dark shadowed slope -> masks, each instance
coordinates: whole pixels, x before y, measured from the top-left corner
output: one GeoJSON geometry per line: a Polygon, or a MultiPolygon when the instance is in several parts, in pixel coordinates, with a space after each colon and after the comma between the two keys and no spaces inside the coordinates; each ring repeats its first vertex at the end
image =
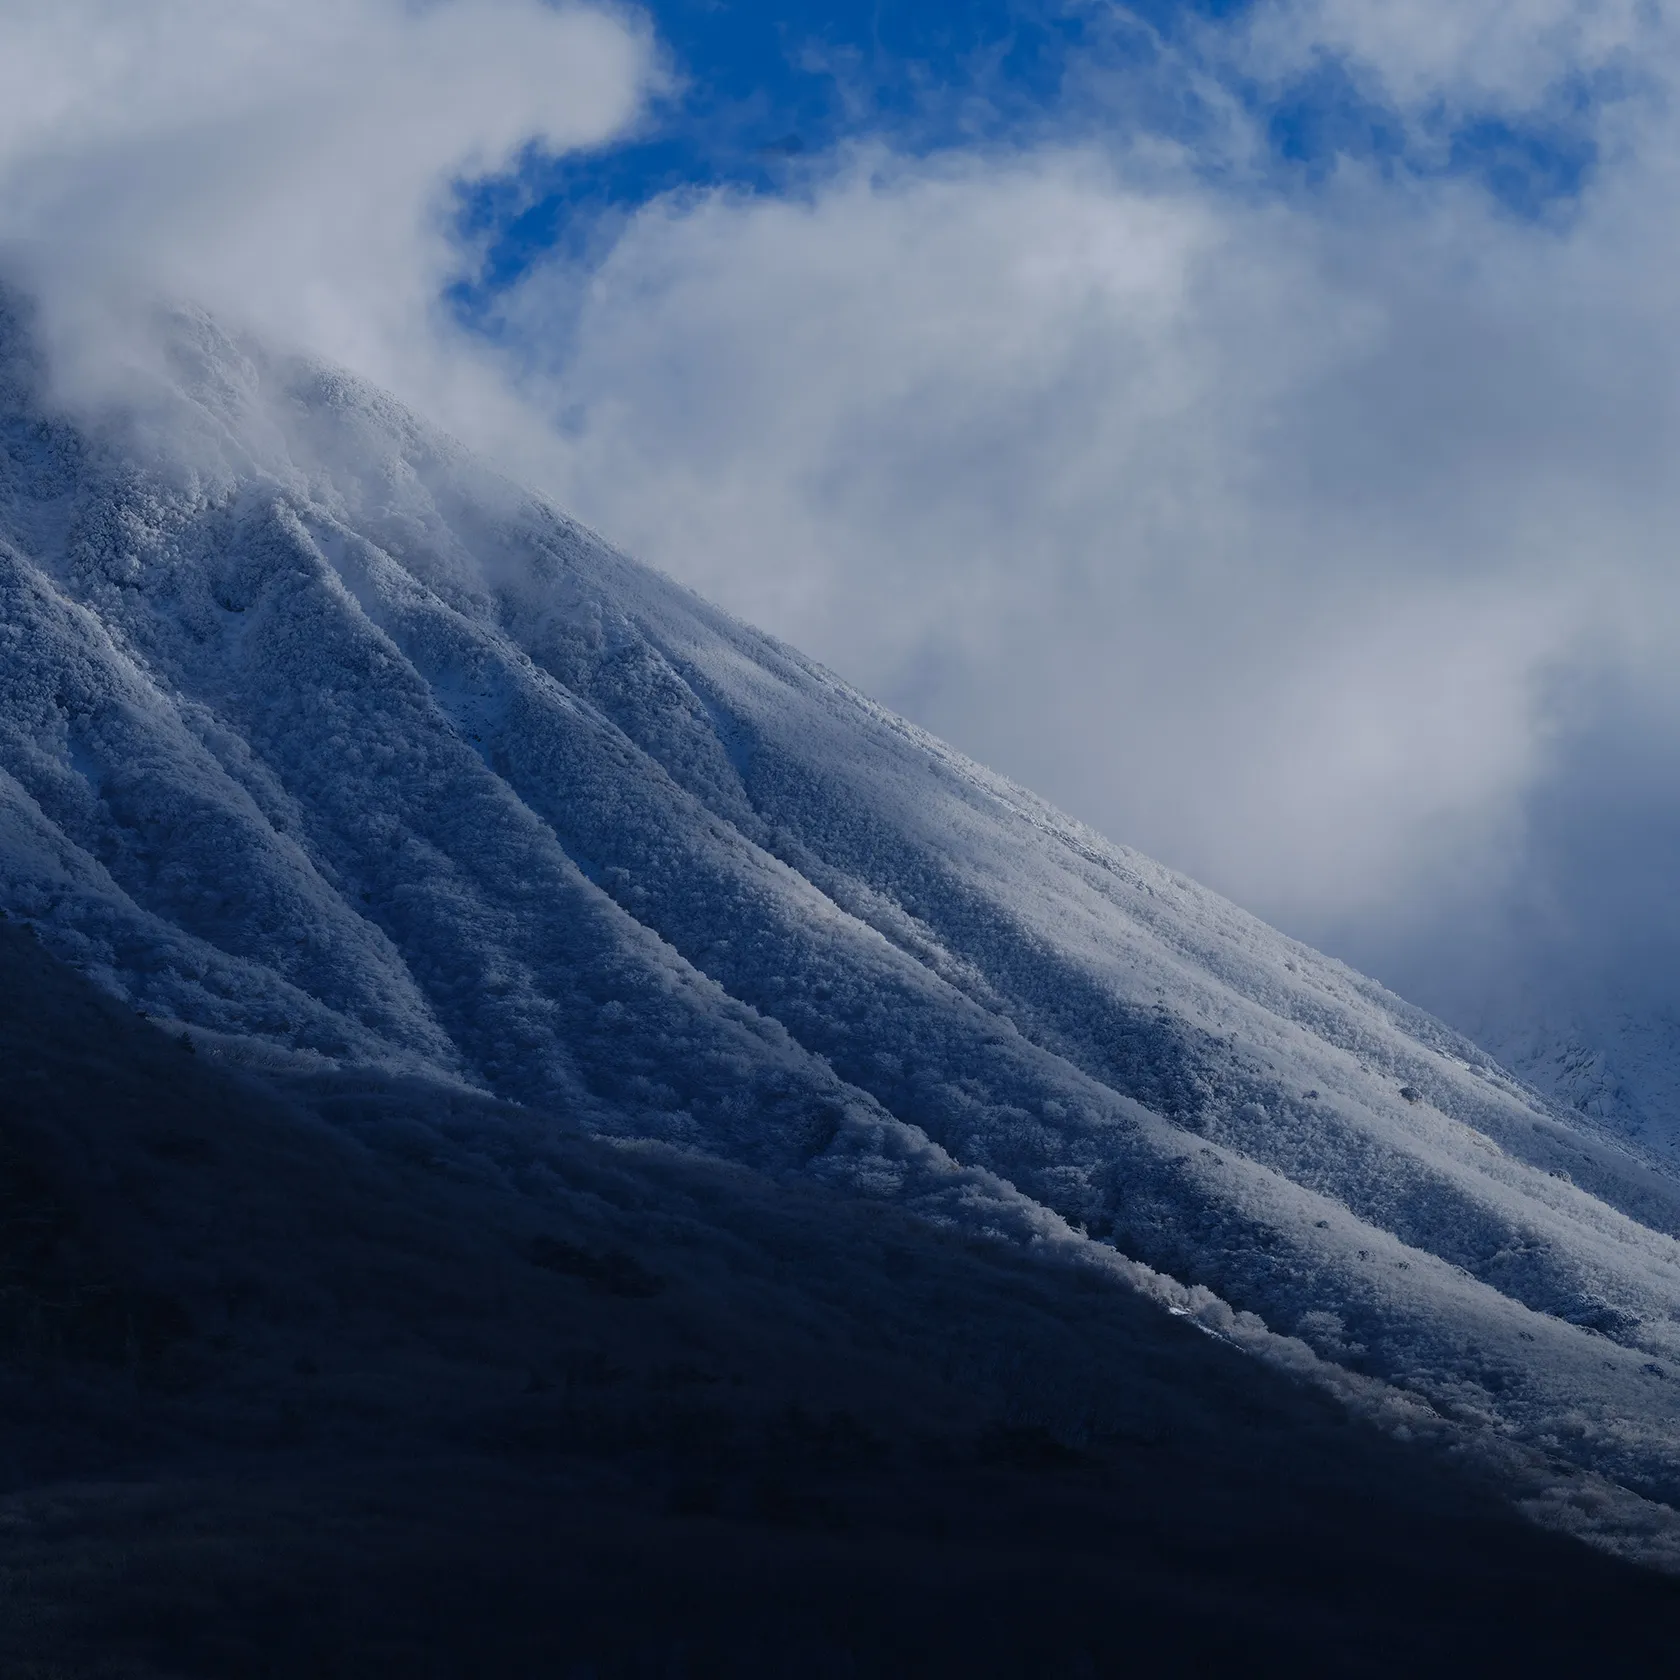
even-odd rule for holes
{"type": "Polygon", "coordinates": [[[1487,1488],[1423,1448],[1403,1446],[1100,1273],[934,1228],[897,1210],[649,1146],[596,1141],[570,1123],[435,1084],[321,1075],[257,1080],[214,1065],[95,991],[16,927],[0,927],[0,1397],[6,1421],[0,1515],[0,1672],[50,1676],[1057,1675],[1230,1671],[1337,1675],[1509,1671],[1507,1665],[1660,1661],[1680,1612],[1680,1587],[1507,1516],[1487,1488]]]}

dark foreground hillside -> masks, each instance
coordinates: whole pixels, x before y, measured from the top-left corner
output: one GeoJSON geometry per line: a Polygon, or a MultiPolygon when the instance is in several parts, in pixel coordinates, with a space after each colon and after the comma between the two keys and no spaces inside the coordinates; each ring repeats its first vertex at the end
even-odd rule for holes
{"type": "Polygon", "coordinates": [[[898,1212],[656,1148],[595,1141],[550,1118],[443,1086],[230,1068],[114,1005],[13,925],[0,926],[0,1673],[9,1676],[751,1676],[1497,1673],[1661,1659],[1680,1628],[1680,1586],[1525,1526],[1448,1466],[1347,1421],[1329,1404],[1105,1279],[922,1225],[898,1212]]]}

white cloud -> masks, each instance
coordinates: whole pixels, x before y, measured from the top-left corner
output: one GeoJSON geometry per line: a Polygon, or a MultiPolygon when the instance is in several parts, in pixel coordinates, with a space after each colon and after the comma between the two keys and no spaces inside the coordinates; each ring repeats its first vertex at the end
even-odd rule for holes
{"type": "Polygon", "coordinates": [[[632,17],[603,7],[555,6],[536,0],[140,0],[0,0],[0,235],[11,269],[33,278],[66,363],[76,351],[85,376],[111,355],[139,353],[121,320],[156,297],[186,299],[341,360],[413,393],[440,395],[463,377],[461,343],[439,333],[438,292],[461,260],[444,220],[452,180],[505,168],[526,144],[557,150],[601,143],[631,122],[655,71],[650,37],[632,17]]]}

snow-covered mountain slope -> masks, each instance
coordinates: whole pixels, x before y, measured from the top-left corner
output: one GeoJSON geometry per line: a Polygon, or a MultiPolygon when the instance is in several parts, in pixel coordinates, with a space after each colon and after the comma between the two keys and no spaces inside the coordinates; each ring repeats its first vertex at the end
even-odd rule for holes
{"type": "Polygon", "coordinates": [[[1209,1326],[1260,1343],[1265,1328],[1531,1452],[1590,1466],[1662,1501],[1680,1494],[1680,1180],[1634,1147],[1543,1101],[1434,1019],[1161,867],[1105,840],[864,699],[826,672],[627,559],[350,378],[234,344],[191,317],[171,329],[172,373],[136,417],[79,422],[54,411],[14,310],[0,401],[0,903],[109,989],[237,1058],[285,1055],[453,1080],[611,1132],[653,1136],[1024,1241],[1102,1245],[1184,1281],[1209,1326]]]}
{"type": "Polygon", "coordinates": [[[1611,979],[1582,998],[1559,999],[1528,992],[1498,998],[1498,1008],[1484,1007],[1478,1038],[1530,1084],[1561,1105],[1636,1140],[1665,1159],[1680,1156],[1680,1007],[1653,999],[1652,989],[1626,987],[1611,979]]]}

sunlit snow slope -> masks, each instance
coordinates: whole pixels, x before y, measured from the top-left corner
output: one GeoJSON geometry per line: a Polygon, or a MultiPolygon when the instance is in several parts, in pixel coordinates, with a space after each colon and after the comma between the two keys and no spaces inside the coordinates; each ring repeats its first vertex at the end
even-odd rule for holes
{"type": "Polygon", "coordinates": [[[110,989],[236,1055],[268,1047],[464,1082],[613,1132],[655,1135],[1021,1239],[1092,1240],[1210,1291],[1333,1361],[1422,1395],[1438,1410],[1668,1499],[1680,1495],[1680,1184],[1666,1169],[1535,1096],[1434,1019],[1145,858],[1113,845],[864,699],[826,672],[624,557],[349,377],[231,344],[200,320],[174,323],[170,374],[129,419],[73,420],[53,407],[15,311],[5,330],[0,471],[0,903],[110,989]]]}

